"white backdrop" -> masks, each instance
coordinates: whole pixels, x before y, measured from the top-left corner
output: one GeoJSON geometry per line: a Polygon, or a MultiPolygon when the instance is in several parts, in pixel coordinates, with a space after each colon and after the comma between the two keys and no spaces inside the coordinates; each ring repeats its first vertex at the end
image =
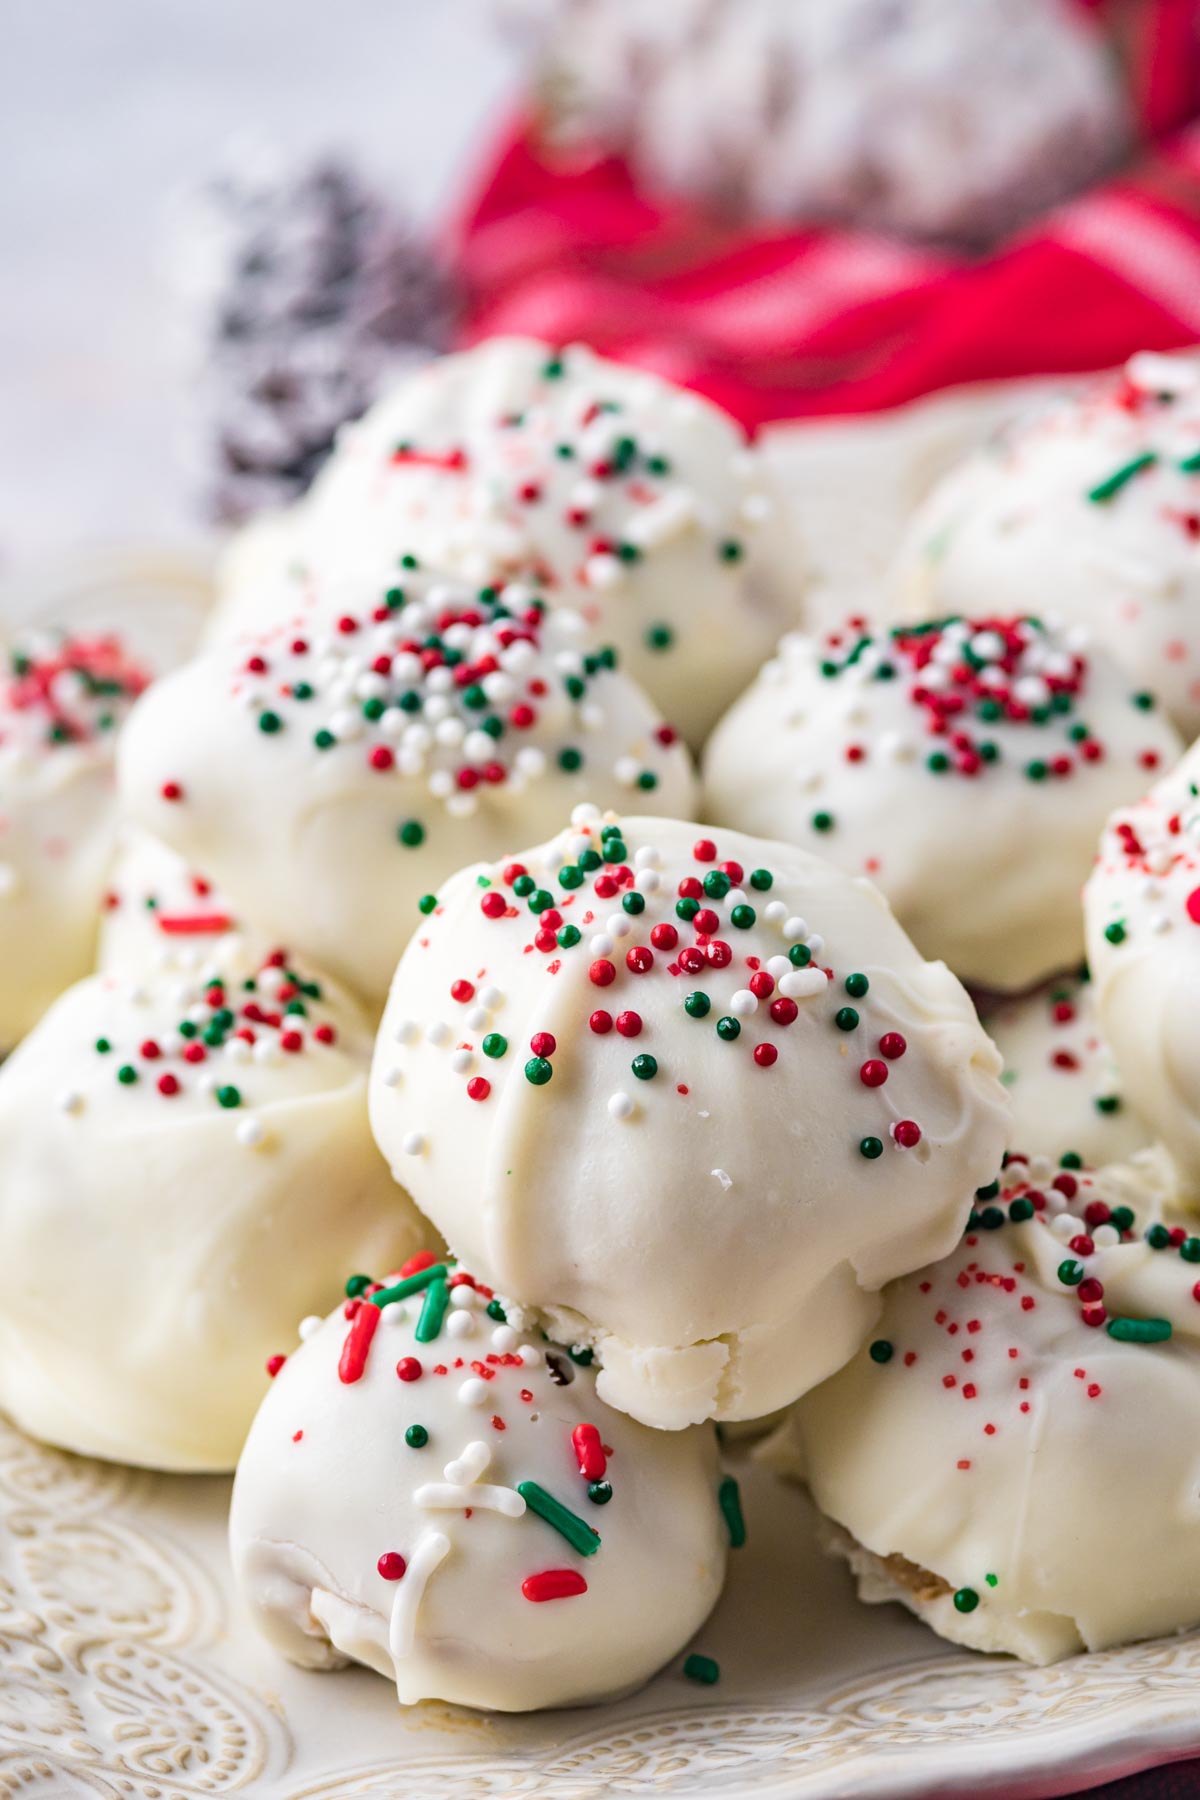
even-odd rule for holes
{"type": "Polygon", "coordinates": [[[209,172],[233,139],[250,132],[297,153],[342,147],[428,218],[449,202],[502,111],[516,71],[489,22],[488,0],[4,0],[0,7],[0,563],[98,538],[176,537],[194,522],[180,444],[181,376],[163,270],[163,246],[173,195],[209,172]]]}

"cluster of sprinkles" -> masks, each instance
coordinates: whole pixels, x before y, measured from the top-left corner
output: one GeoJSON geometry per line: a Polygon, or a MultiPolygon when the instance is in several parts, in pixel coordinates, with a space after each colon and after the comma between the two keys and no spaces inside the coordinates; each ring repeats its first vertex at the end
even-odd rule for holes
{"type": "Polygon", "coordinates": [[[8,669],[0,680],[0,754],[37,751],[65,745],[89,745],[111,740],[129,708],[149,683],[149,673],[132,659],[117,636],[76,637],[64,636],[33,636],[8,653],[8,669]]]}
{"type": "MultiPolygon", "coordinates": [[[[1164,429],[1161,441],[1136,449],[1123,460],[1101,473],[1083,495],[1094,506],[1107,508],[1149,471],[1163,466],[1188,476],[1200,473],[1200,422],[1194,401],[1195,371],[1182,361],[1172,363],[1160,358],[1137,358],[1091,406],[1126,416],[1136,427],[1139,439],[1156,427],[1164,429]]],[[[1200,512],[1188,509],[1175,513],[1164,507],[1163,515],[1193,539],[1200,538],[1200,512]]]]}
{"type": "MultiPolygon", "coordinates": [[[[948,1397],[961,1398],[972,1410],[964,1415],[964,1438],[978,1432],[986,1442],[1001,1433],[1012,1419],[1031,1415],[1039,1371],[1038,1358],[1021,1343],[1020,1315],[1034,1313],[1046,1297],[1046,1276],[1032,1259],[1037,1244],[1026,1235],[1013,1242],[1010,1229],[1023,1226],[1046,1232],[1054,1244],[1052,1284],[1078,1303],[1080,1323],[1123,1345],[1155,1346],[1172,1338],[1171,1320],[1110,1313],[1103,1283],[1093,1271],[1097,1254],[1120,1246],[1178,1257],[1184,1303],[1200,1303],[1200,1236],[1158,1221],[1140,1227],[1133,1206],[1103,1199],[1100,1180],[1070,1151],[1055,1162],[1048,1157],[1009,1155],[999,1178],[977,1191],[960,1250],[915,1283],[936,1332],[931,1352],[917,1308],[893,1325],[894,1337],[876,1339],[868,1345],[869,1361],[899,1379],[916,1367],[936,1380],[948,1397]]],[[[1105,1387],[1083,1360],[1074,1362],[1072,1372],[1084,1403],[1102,1401],[1105,1387]]],[[[973,1612],[985,1595],[968,1586],[953,1593],[958,1611],[973,1612]]],[[[956,1471],[969,1475],[976,1463],[971,1453],[957,1456],[956,1471]]],[[[1059,1355],[1079,1358],[1079,1350],[1067,1342],[1059,1355]]],[[[982,1586],[996,1588],[999,1577],[988,1572],[982,1586]]]]}
{"type": "MultiPolygon", "coordinates": [[[[401,1354],[393,1365],[406,1420],[400,1430],[407,1450],[445,1456],[448,1448],[419,1416],[426,1382],[452,1384],[468,1438],[445,1461],[441,1478],[418,1483],[412,1495],[417,1510],[433,1517],[409,1551],[389,1546],[377,1554],[376,1569],[383,1582],[403,1584],[394,1601],[389,1641],[395,1654],[411,1645],[421,1598],[430,1576],[451,1551],[450,1539],[437,1527],[436,1515],[490,1512],[548,1529],[585,1564],[602,1551],[602,1536],[585,1515],[588,1508],[605,1508],[615,1497],[610,1468],[616,1453],[595,1424],[583,1420],[569,1427],[548,1421],[538,1409],[537,1380],[562,1388],[572,1382],[571,1363],[589,1364],[590,1350],[523,1343],[495,1292],[452,1260],[422,1250],[382,1281],[357,1273],[346,1282],[342,1312],[345,1329],[335,1373],[346,1388],[361,1381],[372,1358],[388,1354],[384,1341],[408,1325],[420,1354],[401,1354]],[[532,1424],[563,1432],[562,1478],[553,1489],[528,1476],[508,1484],[493,1478],[493,1447],[515,1423],[514,1411],[532,1424]],[[477,1418],[490,1412],[491,1438],[475,1435],[477,1418]]],[[[551,1564],[521,1578],[522,1597],[535,1605],[577,1596],[589,1589],[584,1566],[551,1564]]],[[[733,1548],[746,1543],[746,1532],[736,1480],[725,1477],[717,1496],[733,1548]]],[[[303,1342],[319,1333],[326,1322],[314,1314],[300,1323],[303,1342]]],[[[287,1359],[280,1354],[268,1360],[267,1373],[274,1379],[287,1359]]],[[[305,1431],[293,1431],[292,1443],[302,1445],[305,1431]]]]}
{"type": "Polygon", "coordinates": [[[1128,948],[1136,942],[1145,949],[1145,940],[1165,937],[1178,927],[1188,931],[1200,924],[1200,798],[1196,783],[1171,776],[1141,801],[1112,815],[1102,840],[1092,892],[1104,894],[1103,878],[1118,878],[1108,897],[1108,917],[1102,927],[1104,940],[1114,949],[1128,948]]]}
{"type": "MultiPolygon", "coordinates": [[[[507,546],[516,564],[545,586],[567,577],[583,588],[608,591],[628,581],[649,557],[672,546],[684,534],[704,533],[714,562],[736,569],[748,552],[743,534],[770,516],[771,502],[765,493],[749,493],[740,502],[737,528],[713,531],[700,500],[669,456],[657,430],[664,408],[686,422],[698,405],[693,396],[653,394],[653,408],[644,409],[583,382],[570,350],[548,356],[526,408],[497,416],[482,450],[460,443],[396,442],[389,454],[393,470],[428,469],[470,485],[507,529],[507,546]],[[551,531],[566,533],[567,552],[549,567],[537,547],[551,531]]],[[[643,644],[652,653],[665,654],[677,647],[677,634],[670,622],[651,620],[643,630],[643,644]]],[[[730,452],[735,463],[747,455],[739,445],[730,452]]]]}
{"type": "MultiPolygon", "coordinates": [[[[766,1077],[788,1051],[802,1058],[812,1053],[809,1032],[815,1025],[844,1064],[851,1092],[872,1097],[870,1127],[854,1140],[855,1152],[868,1161],[921,1144],[923,1127],[895,1104],[890,1080],[910,1048],[863,970],[837,971],[826,959],[825,939],[776,892],[777,873],[767,866],[747,870],[705,835],[693,842],[686,874],[667,876],[662,852],[648,843],[631,854],[619,823],[583,806],[573,814],[574,831],[558,842],[563,861],[538,877],[516,860],[480,877],[479,910],[489,924],[515,923],[526,938],[520,953],[544,958],[548,974],[556,976],[570,956],[585,959],[592,1001],[577,1022],[577,1037],[627,1043],[629,1084],[611,1092],[607,1112],[618,1123],[637,1117],[640,1093],[650,1084],[672,1084],[681,1096],[689,1093],[685,1047],[692,1032],[710,1034],[766,1077]],[[688,1023],[666,1046],[653,1020],[661,1015],[664,983],[670,984],[666,1004],[688,1023]],[[763,955],[764,930],[778,947],[763,955]],[[803,1018],[803,1036],[791,1030],[803,1018]]],[[[423,1026],[404,1018],[393,1031],[399,1046],[445,1048],[469,1102],[486,1103],[495,1092],[495,1075],[510,1054],[520,1058],[524,1080],[538,1090],[552,1084],[558,1043],[553,1033],[536,1030],[525,1045],[514,1045],[493,1023],[507,996],[472,967],[448,983],[446,1016],[423,1026]]],[[[428,1133],[413,1129],[402,1144],[407,1155],[425,1152],[428,1133]]],[[[402,1070],[384,1069],[385,1084],[399,1085],[402,1070]]]]}
{"type": "MultiPolygon", "coordinates": [[[[906,729],[870,730],[861,703],[847,712],[845,741],[832,749],[847,766],[869,775],[879,763],[919,763],[933,776],[977,780],[995,769],[1014,766],[1033,785],[1061,781],[1106,758],[1110,749],[1086,719],[1089,668],[1078,633],[1057,633],[1032,616],[965,618],[956,616],[876,634],[858,617],[822,638],[811,652],[805,640],[796,640],[805,655],[815,655],[820,675],[827,683],[848,683],[862,700],[881,683],[888,687],[887,723],[892,727],[896,712],[893,696],[903,696],[910,722],[906,729]]],[[[1138,767],[1150,773],[1160,765],[1160,750],[1149,743],[1135,753],[1138,767]]],[[[839,821],[831,811],[818,809],[809,820],[817,833],[834,832],[839,821]]],[[[1154,709],[1152,695],[1132,693],[1130,705],[1142,714],[1154,709]]],[[[768,665],[769,678],[786,676],[786,661],[768,665]]]]}
{"type": "MultiPolygon", "coordinates": [[[[330,756],[356,758],[371,776],[397,785],[396,843],[402,850],[419,850],[431,825],[424,797],[457,819],[471,817],[490,787],[516,791],[545,776],[592,776],[598,764],[622,787],[648,794],[658,786],[663,756],[677,740],[672,728],[662,724],[632,744],[615,747],[606,734],[612,718],[605,703],[604,678],[617,664],[614,650],[589,647],[578,615],[549,608],[531,587],[519,583],[475,589],[418,571],[417,558],[405,554],[367,612],[345,612],[331,625],[308,632],[271,634],[240,654],[230,674],[229,699],[267,741],[283,745],[298,736],[309,745],[315,764],[330,756]]],[[[163,799],[186,803],[185,783],[172,779],[162,784],[163,799]]]]}
{"type": "MultiPolygon", "coordinates": [[[[255,1105],[255,1071],[322,1055],[338,1042],[338,1031],[323,1000],[320,984],[304,976],[282,950],[271,952],[253,972],[242,977],[223,970],[197,974],[174,969],[168,993],[153,993],[131,981],[113,985],[119,996],[163,1014],[170,1006],[170,1025],[164,1030],[110,1029],[95,1038],[90,1048],[98,1081],[130,1094],[147,1091],[163,1104],[178,1106],[190,1096],[217,1109],[239,1113],[235,1136],[242,1146],[255,1149],[265,1141],[265,1127],[245,1110],[255,1105]]],[[[62,1091],[57,1099],[61,1112],[78,1116],[87,1110],[90,1089],[79,1087],[62,1091]]]]}

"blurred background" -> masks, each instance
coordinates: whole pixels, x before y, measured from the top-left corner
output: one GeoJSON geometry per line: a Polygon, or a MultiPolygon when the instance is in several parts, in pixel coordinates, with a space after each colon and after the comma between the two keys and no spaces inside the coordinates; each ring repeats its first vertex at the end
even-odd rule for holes
{"type": "Polygon", "coordinates": [[[78,542],[199,538],[303,492],[337,427],[415,359],[504,330],[589,342],[710,394],[752,429],[772,432],[818,522],[846,500],[848,467],[872,456],[894,488],[879,503],[900,516],[950,460],[1038,385],[1118,364],[1134,349],[1176,349],[1200,339],[1200,0],[661,0],[344,0],[335,8],[312,1],[11,0],[0,55],[0,218],[8,275],[0,290],[0,570],[78,542]]]}

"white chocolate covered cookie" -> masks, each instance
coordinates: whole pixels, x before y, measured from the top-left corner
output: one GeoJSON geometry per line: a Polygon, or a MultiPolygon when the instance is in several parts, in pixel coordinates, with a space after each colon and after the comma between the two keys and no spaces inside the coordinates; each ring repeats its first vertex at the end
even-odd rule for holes
{"type": "Polygon", "coordinates": [[[309,631],[279,627],[238,643],[218,645],[159,685],[132,716],[120,756],[122,798],[135,819],[221,883],[259,927],[302,949],[370,999],[382,1001],[404,943],[419,920],[418,903],[459,867],[481,856],[494,857],[549,831],[583,798],[614,805],[630,793],[645,794],[666,813],[690,813],[695,784],[687,751],[606,649],[592,645],[577,614],[552,608],[522,583],[482,590],[414,567],[398,568],[368,591],[371,600],[309,631]]]}
{"type": "Polygon", "coordinates": [[[1189,1195],[1200,1198],[1200,798],[1200,757],[1195,746],[1138,804],[1119,809],[1108,822],[1084,896],[1088,949],[1100,1029],[1110,1046],[1127,1096],[1154,1134],[1172,1154],[1189,1195]]]}
{"type": "Polygon", "coordinates": [[[370,1094],[373,1130],[397,1177],[452,1244],[504,1294],[547,1319],[554,1334],[595,1344],[603,1398],[658,1427],[764,1415],[838,1367],[872,1327],[884,1282],[947,1251],[957,1239],[973,1188],[998,1167],[1008,1125],[997,1056],[961,987],[944,966],[924,964],[874,888],[795,848],[672,820],[611,817],[585,807],[558,839],[500,863],[469,867],[447,883],[398,968],[378,1041],[370,1094]]]}
{"type": "Polygon", "coordinates": [[[817,1504],[835,1527],[833,1546],[852,1563],[863,1599],[902,1601],[946,1638],[985,1651],[1005,1651],[1036,1663],[1192,1627],[1200,1621],[1200,1492],[1196,1448],[1200,1425],[1200,1241],[1187,1226],[1162,1221],[1163,1170],[1153,1159],[1142,1165],[1090,1172],[1011,1162],[999,1187],[982,1193],[963,1243],[948,1259],[889,1286],[875,1336],[838,1375],[798,1403],[790,1428],[799,1440],[799,1459],[817,1504]]]}
{"type": "Polygon", "coordinates": [[[1141,355],[1079,398],[1060,401],[1020,420],[940,483],[915,517],[893,572],[894,605],[902,617],[939,617],[952,612],[1009,614],[1026,607],[1064,623],[1085,625],[1124,667],[1133,685],[1155,692],[1188,740],[1200,730],[1200,358],[1141,355]]]}
{"type": "Polygon", "coordinates": [[[49,631],[20,637],[0,678],[0,1051],[11,1047],[35,1022],[61,991],[91,968],[106,877],[116,840],[117,803],[113,761],[117,732],[132,703],[147,685],[149,674],[116,637],[69,638],[49,631]]]}
{"type": "Polygon", "coordinates": [[[599,642],[615,646],[623,663],[694,746],[753,674],[782,630],[799,616],[802,583],[797,544],[762,460],[733,420],[710,403],[644,372],[607,362],[580,345],[560,352],[526,339],[498,339],[430,365],[403,382],[340,436],[337,451],[304,502],[285,518],[254,527],[248,548],[231,558],[215,629],[223,635],[311,612],[314,584],[392,566],[406,549],[480,584],[514,575],[543,585],[550,599],[580,611],[599,642]]]}
{"type": "Polygon", "coordinates": [[[370,1035],[357,1006],[276,954],[262,967],[241,958],[180,951],[175,964],[142,977],[100,973],[64,993],[0,1070],[0,1404],[30,1434],[79,1452],[171,1470],[231,1469],[266,1382],[264,1364],[298,1317],[330,1303],[330,1261],[391,1264],[429,1233],[390,1178],[370,1138],[365,1107],[370,1035]]]}
{"type": "Polygon", "coordinates": [[[1142,792],[1153,771],[1168,768],[1182,748],[1174,728],[1103,650],[1092,649],[1082,631],[1059,632],[1028,616],[984,616],[874,632],[857,618],[821,638],[785,637],[777,655],[714,733],[705,756],[705,811],[708,818],[759,833],[777,833],[877,882],[923,955],[944,959],[961,979],[1005,992],[1023,989],[1080,959],[1084,943],[1078,896],[1092,862],[1097,836],[1112,808],[1142,792]]]}
{"type": "Polygon", "coordinates": [[[302,1345],[286,1359],[254,1422],[238,1470],[230,1520],[235,1580],[258,1628],[286,1657],[314,1669],[363,1662],[393,1680],[402,1705],[432,1699],[509,1712],[607,1699],[641,1685],[698,1630],[721,1592],[728,1544],[745,1536],[734,1482],[719,1478],[712,1428],[656,1433],[610,1410],[598,1395],[593,1371],[554,1347],[522,1338],[505,1320],[502,1305],[457,1267],[419,1256],[383,1284],[355,1276],[345,1309],[301,1324],[302,1345]]]}

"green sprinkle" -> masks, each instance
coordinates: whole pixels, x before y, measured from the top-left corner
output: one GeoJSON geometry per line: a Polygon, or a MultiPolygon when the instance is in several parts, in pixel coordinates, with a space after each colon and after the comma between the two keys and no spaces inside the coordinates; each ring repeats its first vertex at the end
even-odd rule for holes
{"type": "Polygon", "coordinates": [[[365,701],[362,706],[363,717],[370,722],[376,722],[381,717],[384,710],[384,704],[381,698],[374,696],[365,701]]]}
{"type": "Polygon", "coordinates": [[[998,1576],[992,1572],[985,1575],[986,1584],[993,1589],[998,1585],[998,1576]]]}
{"type": "Polygon", "coordinates": [[[101,1037],[96,1040],[94,1047],[97,1053],[102,1054],[106,1054],[110,1052],[112,1047],[110,1042],[107,1038],[101,1037]]]}
{"type": "Polygon", "coordinates": [[[1105,1115],[1112,1115],[1120,1110],[1121,1102],[1118,1096],[1096,1096],[1093,1103],[1096,1111],[1105,1115]]]}
{"type": "Polygon", "coordinates": [[[1109,1336],[1120,1342],[1143,1344],[1153,1344],[1168,1341],[1172,1335],[1172,1325],[1168,1320],[1153,1318],[1148,1319],[1114,1318],[1108,1321],[1106,1328],[1109,1336]]]}
{"type": "Polygon", "coordinates": [[[986,1202],[997,1197],[1000,1191],[1000,1180],[995,1180],[975,1190],[975,1198],[980,1201],[986,1202]]]}
{"type": "Polygon", "coordinates": [[[1034,1215],[1035,1209],[1031,1201],[1026,1198],[1020,1198],[1012,1202],[1009,1208],[1009,1217],[1012,1222],[1017,1223],[1028,1222],[1034,1215]]]}
{"type": "Polygon", "coordinates": [[[890,1362],[894,1354],[894,1346],[890,1341],[883,1339],[877,1339],[870,1344],[869,1353],[871,1360],[880,1365],[890,1362]]]}
{"type": "Polygon", "coordinates": [[[1151,1249],[1158,1251],[1166,1249],[1170,1243],[1170,1231],[1164,1224],[1155,1224],[1148,1229],[1145,1234],[1145,1240],[1151,1249]]]}
{"type": "Polygon", "coordinates": [[[405,848],[418,848],[425,840],[425,830],[422,824],[416,819],[410,819],[403,822],[397,829],[398,840],[405,848]]]}
{"type": "Polygon", "coordinates": [[[1086,498],[1093,503],[1103,503],[1115,496],[1128,482],[1141,472],[1157,463],[1158,455],[1153,451],[1147,451],[1120,466],[1088,492],[1086,498]]]}
{"type": "Polygon", "coordinates": [[[592,1346],[584,1344],[575,1344],[568,1347],[568,1355],[571,1361],[582,1367],[590,1367],[594,1360],[594,1351],[592,1346]]]}
{"type": "Polygon", "coordinates": [[[425,916],[432,914],[436,908],[438,898],[433,894],[425,894],[418,900],[418,909],[425,916]]]}
{"type": "Polygon", "coordinates": [[[600,1548],[601,1540],[591,1527],[534,1481],[527,1480],[516,1483],[516,1491],[524,1499],[529,1510],[535,1513],[560,1534],[580,1555],[591,1556],[600,1548]]]}
{"type": "Polygon", "coordinates": [[[645,903],[644,896],[635,890],[631,890],[624,895],[622,902],[623,910],[632,915],[639,915],[645,910],[645,903]]]}
{"type": "Polygon", "coordinates": [[[292,697],[297,700],[304,701],[313,697],[314,690],[309,683],[301,681],[293,684],[291,690],[292,697]]]}
{"type": "Polygon", "coordinates": [[[1141,711],[1150,711],[1154,709],[1156,702],[1153,694],[1146,691],[1135,692],[1131,697],[1133,705],[1141,711]]]}
{"type": "Polygon", "coordinates": [[[1200,472],[1200,451],[1196,451],[1179,461],[1178,466],[1181,471],[1187,473],[1200,472]]]}
{"type": "Polygon", "coordinates": [[[853,998],[862,998],[868,993],[870,984],[867,976],[861,973],[855,972],[846,977],[844,984],[845,991],[853,998]]]}
{"type": "Polygon", "coordinates": [[[421,1312],[414,1334],[417,1342],[428,1343],[437,1339],[449,1304],[450,1290],[447,1282],[443,1276],[432,1281],[426,1289],[421,1312]]]}
{"type": "Polygon", "coordinates": [[[558,880],[561,887],[568,890],[576,890],[582,886],[584,881],[584,872],[575,865],[566,865],[558,871],[558,880]]]}
{"type": "Polygon", "coordinates": [[[526,1078],[532,1085],[539,1086],[547,1084],[552,1078],[553,1071],[552,1066],[548,1059],[539,1056],[535,1056],[526,1061],[524,1071],[526,1078]]]}
{"type": "Polygon", "coordinates": [[[769,890],[773,885],[773,874],[765,868],[758,868],[751,872],[749,878],[750,886],[757,891],[764,892],[769,890]]]}
{"type": "Polygon", "coordinates": [[[712,1658],[696,1653],[691,1653],[685,1659],[683,1666],[683,1674],[687,1679],[702,1685],[715,1685],[719,1680],[720,1672],[718,1663],[712,1658]]]}
{"type": "Polygon", "coordinates": [[[728,563],[734,563],[740,561],[744,553],[743,545],[736,539],[727,539],[722,542],[719,548],[720,559],[728,563]]]}
{"type": "Polygon", "coordinates": [[[497,1323],[507,1323],[507,1315],[502,1303],[499,1299],[494,1298],[488,1302],[486,1309],[487,1316],[497,1323]]]}
{"type": "Polygon", "coordinates": [[[578,927],[568,923],[560,929],[557,935],[557,942],[560,948],[571,948],[579,943],[582,935],[578,927]]]}
{"type": "Polygon", "coordinates": [[[1132,1229],[1135,1219],[1133,1208],[1123,1205],[1112,1209],[1109,1222],[1122,1234],[1132,1229]]]}
{"type": "Polygon", "coordinates": [[[637,777],[637,787],[644,792],[652,791],[658,784],[658,777],[652,770],[642,770],[637,777]]]}
{"type": "Polygon", "coordinates": [[[989,1231],[1000,1229],[1006,1222],[1003,1210],[995,1206],[986,1206],[979,1215],[979,1223],[982,1228],[989,1231]]]}
{"type": "Polygon", "coordinates": [[[559,767],[565,772],[571,773],[577,771],[582,767],[584,760],[583,754],[578,748],[567,746],[559,753],[558,760],[559,767]]]}
{"type": "Polygon", "coordinates": [[[528,897],[528,909],[536,915],[539,915],[553,906],[554,897],[548,890],[538,889],[528,897]]]}
{"type": "Polygon", "coordinates": [[[320,750],[327,750],[335,745],[336,740],[332,732],[327,729],[323,728],[314,733],[313,744],[320,750]]]}
{"type": "Polygon", "coordinates": [[[684,1002],[684,1008],[689,1017],[696,1018],[705,1018],[711,1010],[711,1001],[708,995],[701,991],[695,991],[686,996],[684,1002]]]}
{"type": "Polygon", "coordinates": [[[717,1021],[716,1030],[719,1037],[726,1041],[735,1041],[740,1034],[741,1025],[737,1018],[730,1016],[724,1016],[717,1021]]]}
{"type": "Polygon", "coordinates": [[[405,1442],[410,1448],[419,1449],[424,1447],[428,1444],[429,1438],[428,1430],[421,1424],[415,1423],[407,1427],[405,1434],[405,1442]]]}
{"type": "MultiPolygon", "coordinates": [[[[1073,1169],[1077,1170],[1083,1168],[1083,1159],[1079,1152],[1068,1150],[1060,1156],[1060,1166],[1065,1169],[1073,1169]]],[[[1116,1211],[1124,1211],[1129,1210],[1124,1208],[1114,1209],[1114,1217],[1116,1211]]],[[[1132,1212],[1130,1212],[1130,1222],[1132,1222],[1132,1212]]]]}
{"type": "Polygon", "coordinates": [[[632,1072],[638,1080],[646,1081],[653,1079],[658,1074],[658,1064],[656,1058],[649,1054],[640,1054],[633,1059],[631,1066],[632,1072]]]}
{"type": "Polygon", "coordinates": [[[644,640],[648,649],[660,653],[670,649],[674,641],[674,631],[666,624],[657,624],[648,628],[644,635],[644,640]]]}
{"type": "Polygon", "coordinates": [[[132,1085],[138,1081],[138,1071],[131,1065],[121,1065],[117,1072],[117,1080],[124,1085],[132,1085]]]}
{"type": "Polygon", "coordinates": [[[1104,931],[1105,938],[1110,944],[1118,945],[1124,942],[1127,934],[1125,924],[1119,920],[1107,926],[1104,931]]]}
{"type": "Polygon", "coordinates": [[[481,1046],[484,1055],[493,1059],[498,1059],[504,1056],[508,1047],[508,1039],[499,1033],[491,1032],[484,1036],[481,1046]]]}
{"type": "Polygon", "coordinates": [[[221,1108],[230,1109],[238,1107],[241,1103],[241,1095],[237,1087],[232,1085],[224,1085],[216,1089],[216,1098],[221,1108]]]}
{"type": "Polygon", "coordinates": [[[518,898],[525,898],[536,890],[536,883],[533,878],[527,874],[523,874],[516,877],[512,884],[514,893],[518,898]]]}
{"type": "Polygon", "coordinates": [[[354,1274],[347,1280],[344,1291],[347,1298],[355,1298],[362,1294],[364,1290],[370,1283],[371,1278],[365,1274],[354,1274]]]}
{"type": "Polygon", "coordinates": [[[873,1160],[881,1156],[883,1151],[883,1145],[881,1140],[873,1136],[868,1136],[860,1140],[859,1147],[860,1154],[866,1159],[873,1160]]]}
{"type": "Polygon", "coordinates": [[[946,753],[939,751],[934,751],[926,758],[926,766],[932,773],[945,773],[950,767],[950,759],[946,753]]]}
{"type": "Polygon", "coordinates": [[[445,1279],[448,1273],[447,1264],[435,1263],[403,1279],[389,1287],[381,1289],[371,1296],[371,1302],[380,1309],[391,1303],[402,1300],[429,1287],[432,1282],[445,1279]]]}
{"type": "Polygon", "coordinates": [[[589,1483],[586,1490],[589,1501],[597,1505],[605,1505],[611,1500],[613,1492],[611,1484],[605,1480],[598,1480],[589,1483]]]}
{"type": "Polygon", "coordinates": [[[754,908],[746,904],[740,904],[732,908],[730,915],[730,921],[733,926],[739,929],[750,929],[755,925],[757,915],[754,908]]]}
{"type": "Polygon", "coordinates": [[[1200,1262],[1200,1238],[1190,1235],[1179,1247],[1179,1253],[1182,1259],[1190,1263],[1200,1262]]]}
{"type": "Polygon", "coordinates": [[[270,710],[265,710],[259,715],[258,726],[261,732],[270,735],[279,732],[283,726],[283,721],[278,714],[270,710]]]}
{"type": "Polygon", "coordinates": [[[807,944],[797,943],[790,946],[788,953],[789,959],[793,966],[801,968],[808,966],[812,959],[812,953],[807,944]]]}
{"type": "Polygon", "coordinates": [[[676,916],[689,923],[700,909],[699,904],[695,899],[686,896],[677,900],[675,907],[676,916]]]}
{"type": "Polygon", "coordinates": [[[843,1007],[834,1015],[834,1023],[839,1030],[846,1032],[856,1029],[860,1021],[860,1014],[853,1007],[843,1007]]]}
{"type": "Polygon", "coordinates": [[[1068,1286],[1078,1286],[1084,1278],[1085,1271],[1081,1263],[1074,1259],[1067,1259],[1058,1265],[1057,1272],[1057,1277],[1062,1284],[1068,1286]]]}
{"type": "Polygon", "coordinates": [[[731,1548],[740,1548],[746,1543],[746,1531],[738,1484],[735,1477],[726,1475],[721,1481],[718,1491],[718,1502],[726,1524],[731,1548]]]}
{"type": "Polygon", "coordinates": [[[954,1593],[953,1600],[956,1610],[963,1614],[968,1614],[974,1611],[980,1603],[980,1597],[976,1590],[968,1587],[962,1587],[954,1593]]]}
{"type": "Polygon", "coordinates": [[[834,824],[833,815],[825,811],[818,811],[812,815],[811,826],[817,833],[825,833],[831,830],[834,824]]]}

